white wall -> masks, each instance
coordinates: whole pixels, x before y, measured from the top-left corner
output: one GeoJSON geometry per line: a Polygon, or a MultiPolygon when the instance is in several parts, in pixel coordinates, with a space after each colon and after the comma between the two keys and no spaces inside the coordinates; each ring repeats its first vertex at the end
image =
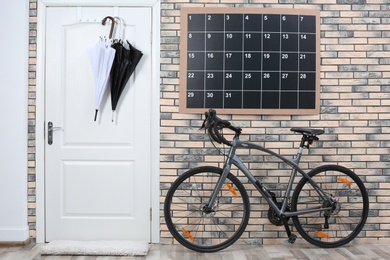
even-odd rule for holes
{"type": "Polygon", "coordinates": [[[29,237],[27,205],[27,135],[28,130],[27,121],[28,87],[28,43],[29,38],[28,25],[28,0],[16,0],[9,1],[0,8],[0,13],[3,23],[0,27],[0,116],[1,120],[0,127],[0,242],[9,241],[25,241],[29,237]]]}

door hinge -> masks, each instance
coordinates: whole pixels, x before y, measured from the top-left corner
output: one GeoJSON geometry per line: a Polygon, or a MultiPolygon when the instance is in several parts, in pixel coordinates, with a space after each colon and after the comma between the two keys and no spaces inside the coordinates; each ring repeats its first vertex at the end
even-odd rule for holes
{"type": "Polygon", "coordinates": [[[150,208],[150,221],[152,221],[152,208],[150,208]]]}

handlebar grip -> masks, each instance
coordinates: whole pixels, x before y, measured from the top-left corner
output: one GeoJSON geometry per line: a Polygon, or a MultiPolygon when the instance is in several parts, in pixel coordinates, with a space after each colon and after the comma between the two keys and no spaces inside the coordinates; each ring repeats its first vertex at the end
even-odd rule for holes
{"type": "Polygon", "coordinates": [[[215,124],[214,129],[215,135],[219,141],[219,143],[222,143],[226,145],[231,146],[231,142],[226,139],[220,132],[220,129],[221,131],[223,127],[220,128],[216,125],[215,124]]]}
{"type": "Polygon", "coordinates": [[[211,109],[205,113],[206,117],[201,128],[207,128],[209,134],[211,138],[215,141],[220,144],[223,143],[229,146],[231,146],[231,142],[226,139],[221,133],[222,128],[227,128],[233,130],[235,133],[235,135],[239,135],[241,132],[241,128],[234,127],[229,121],[220,119],[216,114],[217,114],[215,110],[211,109]]]}

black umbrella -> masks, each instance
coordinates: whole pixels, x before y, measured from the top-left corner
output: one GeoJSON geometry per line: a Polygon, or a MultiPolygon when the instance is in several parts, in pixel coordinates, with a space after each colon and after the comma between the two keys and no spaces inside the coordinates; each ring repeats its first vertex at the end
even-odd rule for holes
{"type": "Polygon", "coordinates": [[[118,102],[123,91],[130,77],[134,71],[142,56],[143,56],[142,52],[134,47],[127,41],[128,49],[121,40],[117,40],[111,45],[116,51],[114,61],[111,70],[110,74],[111,86],[111,103],[113,114],[116,109],[118,102]]]}

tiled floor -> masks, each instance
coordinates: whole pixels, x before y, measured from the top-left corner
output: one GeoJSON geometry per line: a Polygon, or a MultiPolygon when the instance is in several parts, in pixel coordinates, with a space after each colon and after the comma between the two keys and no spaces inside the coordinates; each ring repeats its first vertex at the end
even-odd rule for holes
{"type": "Polygon", "coordinates": [[[137,257],[94,256],[42,256],[40,253],[40,248],[43,244],[33,244],[23,247],[0,247],[0,259],[3,260],[67,260],[115,260],[134,259],[138,260],[165,259],[186,260],[190,259],[219,260],[237,260],[272,259],[276,260],[295,259],[325,259],[329,260],[358,259],[390,259],[390,245],[373,245],[367,244],[361,245],[348,245],[343,247],[332,249],[324,249],[312,246],[305,243],[301,243],[278,245],[234,245],[220,252],[204,254],[191,251],[179,245],[152,245],[147,256],[137,257]]]}

